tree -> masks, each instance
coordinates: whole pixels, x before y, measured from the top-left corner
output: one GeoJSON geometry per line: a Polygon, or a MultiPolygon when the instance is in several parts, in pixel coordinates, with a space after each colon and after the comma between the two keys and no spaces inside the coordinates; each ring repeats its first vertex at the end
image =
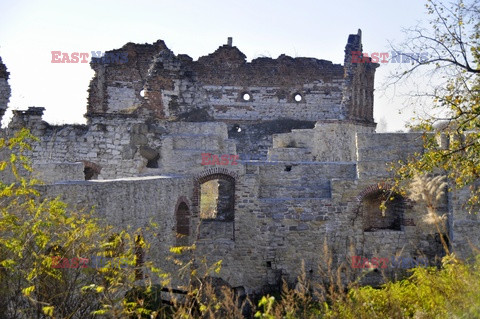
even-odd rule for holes
{"type": "Polygon", "coordinates": [[[476,183],[480,175],[480,29],[480,3],[476,0],[457,0],[448,4],[435,0],[428,0],[426,6],[428,13],[431,17],[429,29],[417,27],[406,30],[409,36],[402,46],[402,52],[415,52],[413,53],[401,53],[413,61],[405,71],[393,75],[391,79],[397,83],[413,76],[419,76],[420,71],[428,71],[422,75],[429,75],[434,86],[411,93],[415,96],[429,97],[433,104],[433,108],[427,116],[416,117],[411,129],[424,131],[425,151],[409,161],[400,163],[396,168],[400,179],[411,178],[418,174],[442,171],[446,174],[453,185],[458,188],[469,186],[472,191],[469,204],[473,205],[480,201],[479,190],[476,183]],[[428,56],[422,56],[421,52],[429,52],[428,56]]]}
{"type": "Polygon", "coordinates": [[[31,170],[29,159],[24,154],[31,149],[30,143],[36,139],[26,130],[21,130],[12,138],[0,138],[0,151],[4,160],[0,160],[0,172],[2,176],[11,175],[14,181],[8,184],[3,177],[0,184],[0,318],[92,318],[95,313],[117,318],[151,314],[153,310],[145,309],[143,301],[152,285],[150,281],[155,274],[167,277],[162,273],[150,263],[139,264],[140,250],[146,250],[148,246],[140,235],[138,230],[115,230],[94,218],[93,212],[77,212],[67,208],[66,204],[57,199],[42,199],[36,188],[40,181],[29,178],[27,173],[31,170]],[[139,278],[139,270],[148,271],[152,278],[139,278]]]}

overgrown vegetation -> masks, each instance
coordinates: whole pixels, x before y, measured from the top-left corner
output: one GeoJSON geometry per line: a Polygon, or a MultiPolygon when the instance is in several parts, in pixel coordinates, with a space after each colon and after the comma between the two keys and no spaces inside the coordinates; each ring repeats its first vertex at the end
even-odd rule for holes
{"type": "Polygon", "coordinates": [[[401,47],[403,51],[416,52],[429,52],[429,58],[424,60],[412,57],[414,62],[406,71],[396,73],[392,78],[396,83],[400,83],[407,78],[427,76],[433,88],[421,85],[412,90],[411,97],[421,97],[432,105],[429,112],[414,119],[411,126],[412,130],[424,132],[425,151],[407,161],[399,163],[395,168],[399,178],[397,182],[426,173],[444,173],[448,178],[451,187],[459,189],[470,187],[471,195],[468,203],[472,207],[480,202],[480,190],[477,184],[480,173],[480,7],[479,0],[456,0],[451,2],[428,0],[426,5],[427,11],[432,18],[428,29],[418,27],[406,30],[407,39],[401,47]]]}
{"type": "MultiPolygon", "coordinates": [[[[281,294],[274,296],[266,295],[254,300],[237,295],[228,286],[215,284],[211,276],[220,271],[221,261],[211,265],[201,262],[202,269],[193,267],[194,263],[183,256],[196,247],[172,247],[171,251],[178,256],[171,259],[188,278],[182,292],[170,289],[170,276],[151,262],[143,261],[141,256],[148,254],[149,244],[142,236],[151,229],[113,229],[95,218],[92,212],[74,212],[58,199],[43,199],[35,187],[40,183],[19,172],[31,170],[26,153],[35,139],[26,129],[9,139],[0,139],[0,149],[7,160],[0,162],[0,171],[10,171],[15,180],[11,183],[0,182],[0,318],[245,318],[480,318],[480,253],[475,251],[476,258],[467,262],[459,260],[449,248],[445,220],[436,213],[437,201],[442,196],[448,181],[456,188],[471,187],[470,203],[473,210],[480,200],[480,193],[477,183],[480,173],[480,69],[480,10],[478,1],[457,1],[448,6],[436,1],[428,1],[427,9],[434,17],[431,35],[418,30],[411,42],[414,53],[430,49],[438,55],[416,65],[400,77],[410,74],[422,66],[430,65],[449,74],[444,85],[429,93],[443,117],[420,118],[416,128],[433,133],[425,136],[426,152],[397,167],[399,177],[397,187],[408,180],[411,191],[410,197],[426,205],[425,217],[439,233],[446,253],[441,267],[414,268],[408,278],[395,282],[388,282],[380,288],[361,287],[355,279],[346,286],[342,279],[342,269],[333,269],[327,256],[326,269],[318,268],[325,282],[308,282],[304,273],[293,288],[284,283],[281,294]],[[79,258],[107,257],[105,265],[82,268],[79,258]],[[62,267],[56,266],[60,259],[62,267]],[[442,126],[435,125],[441,120],[442,126]]],[[[211,200],[205,210],[212,207],[211,200]]]]}
{"type": "MultiPolygon", "coordinates": [[[[480,316],[480,257],[469,265],[457,260],[452,253],[444,258],[442,268],[415,268],[410,277],[398,282],[389,282],[380,289],[359,286],[355,280],[345,287],[341,277],[342,269],[333,269],[327,246],[325,246],[325,269],[319,269],[326,282],[307,282],[305,273],[300,276],[295,287],[290,287],[285,283],[279,296],[266,295],[254,301],[235,294],[228,286],[215,284],[210,275],[220,272],[221,261],[210,266],[200,261],[200,268],[192,268],[192,261],[182,256],[196,247],[172,247],[173,262],[191,278],[181,292],[168,288],[170,276],[148,262],[140,262],[141,254],[150,247],[140,234],[149,230],[116,230],[104,225],[89,212],[70,211],[59,199],[43,199],[35,189],[38,181],[22,176],[18,171],[30,169],[28,158],[23,155],[34,138],[25,129],[9,140],[0,139],[0,147],[10,153],[9,160],[0,163],[2,170],[10,170],[16,178],[16,183],[0,183],[1,216],[0,221],[0,300],[1,318],[243,318],[247,317],[264,318],[449,318],[458,317],[475,318],[480,316]],[[92,258],[92,256],[107,258],[106,264],[82,268],[75,258],[92,258]],[[66,259],[58,268],[56,256],[66,259]]],[[[420,196],[428,202],[432,194],[441,192],[444,186],[442,179],[419,179],[412,188],[418,192],[410,196],[420,196]],[[427,184],[429,192],[421,192],[427,184]]],[[[442,218],[434,220],[442,224],[442,218]]]]}
{"type": "Polygon", "coordinates": [[[0,162],[0,169],[6,174],[11,173],[14,180],[11,184],[0,181],[0,306],[2,318],[39,318],[48,316],[58,318],[84,318],[93,313],[119,317],[144,311],[140,303],[126,302],[125,293],[135,286],[150,286],[149,280],[137,277],[140,270],[163,276],[161,272],[149,263],[140,264],[138,260],[138,249],[148,250],[148,246],[141,238],[139,230],[116,230],[99,222],[90,212],[79,212],[68,210],[66,205],[58,199],[43,199],[35,188],[40,182],[18,173],[31,171],[29,160],[24,154],[30,149],[30,142],[36,139],[26,130],[22,130],[10,139],[0,139],[0,149],[7,160],[0,162]],[[102,264],[92,265],[92,259],[103,260],[102,264]]]}

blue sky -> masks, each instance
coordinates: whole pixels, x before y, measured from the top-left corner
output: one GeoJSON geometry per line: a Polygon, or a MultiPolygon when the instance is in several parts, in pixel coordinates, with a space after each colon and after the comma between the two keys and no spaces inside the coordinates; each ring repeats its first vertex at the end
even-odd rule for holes
{"type": "MultiPolygon", "coordinates": [[[[348,35],[362,28],[364,52],[390,52],[389,41],[400,41],[405,38],[401,28],[413,26],[427,19],[423,0],[383,1],[378,0],[352,1],[340,0],[334,1],[308,0],[286,1],[282,0],[272,1],[228,1],[204,0],[158,1],[90,0],[83,1],[55,0],[38,1],[2,0],[0,4],[0,54],[10,73],[10,83],[12,90],[9,109],[24,109],[30,106],[41,106],[46,108],[45,119],[52,123],[83,123],[86,110],[88,85],[94,73],[87,64],[51,64],[51,51],[74,52],[104,51],[119,48],[128,42],[152,43],[161,38],[175,53],[187,54],[194,58],[211,53],[219,46],[225,44],[229,36],[233,37],[233,44],[246,54],[249,60],[261,56],[276,58],[282,53],[295,57],[305,56],[329,60],[342,64],[348,35]]],[[[376,77],[375,120],[387,122],[388,131],[400,130],[412,114],[409,110],[398,111],[405,107],[405,99],[392,89],[380,93],[379,89],[386,75],[399,65],[387,63],[378,68],[376,77]]]]}

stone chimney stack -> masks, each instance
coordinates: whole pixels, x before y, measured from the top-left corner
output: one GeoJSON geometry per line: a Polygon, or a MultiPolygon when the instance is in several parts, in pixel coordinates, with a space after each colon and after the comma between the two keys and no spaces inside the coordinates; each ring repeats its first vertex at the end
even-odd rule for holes
{"type": "Polygon", "coordinates": [[[227,43],[229,47],[232,47],[233,45],[233,38],[232,37],[228,37],[228,42],[227,43]]]}
{"type": "Polygon", "coordinates": [[[363,52],[362,39],[362,32],[359,28],[356,34],[350,34],[348,38],[347,44],[345,48],[345,54],[344,63],[351,63],[352,57],[352,52],[363,52]]]}

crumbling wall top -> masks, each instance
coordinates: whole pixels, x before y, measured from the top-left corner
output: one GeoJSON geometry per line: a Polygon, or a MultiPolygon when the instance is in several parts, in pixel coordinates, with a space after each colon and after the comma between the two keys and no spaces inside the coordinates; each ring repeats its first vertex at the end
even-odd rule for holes
{"type": "Polygon", "coordinates": [[[9,84],[8,85],[9,73],[0,56],[0,123],[7,108],[11,93],[11,90],[9,84]]]}
{"type": "Polygon", "coordinates": [[[0,79],[4,79],[8,80],[9,78],[9,72],[7,70],[6,66],[3,62],[1,56],[0,58],[0,79]]]}
{"type": "Polygon", "coordinates": [[[345,52],[345,65],[335,64],[330,61],[305,57],[292,57],[282,54],[278,58],[260,57],[248,62],[246,55],[233,45],[233,40],[229,38],[228,43],[219,47],[215,52],[201,57],[195,61],[187,55],[176,55],[160,40],[150,45],[128,43],[121,48],[106,53],[128,53],[128,60],[124,63],[99,63],[95,58],[91,64],[96,73],[90,85],[87,118],[110,115],[167,120],[184,120],[198,118],[203,120],[240,121],[263,121],[284,119],[317,121],[327,119],[350,120],[373,123],[373,78],[375,66],[360,66],[351,62],[351,52],[362,49],[360,29],[357,34],[349,36],[345,52]]]}
{"type": "Polygon", "coordinates": [[[248,86],[274,87],[283,86],[294,86],[309,83],[320,80],[326,81],[330,81],[335,78],[343,78],[343,67],[339,64],[334,64],[329,61],[312,58],[295,58],[282,54],[277,58],[263,57],[257,58],[247,63],[245,55],[235,46],[224,45],[220,47],[213,54],[199,58],[197,63],[193,63],[192,68],[204,84],[213,85],[248,86]]]}

